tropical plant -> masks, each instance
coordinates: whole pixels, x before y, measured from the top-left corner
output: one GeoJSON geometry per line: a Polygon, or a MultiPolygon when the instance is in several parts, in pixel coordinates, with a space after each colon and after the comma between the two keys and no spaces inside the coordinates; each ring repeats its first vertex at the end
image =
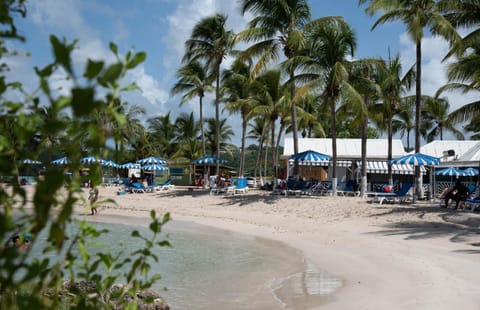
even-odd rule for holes
{"type": "MultiPolygon", "coordinates": [[[[192,29],[191,37],[185,42],[186,52],[183,58],[184,61],[189,61],[204,60],[215,81],[215,119],[216,123],[214,136],[216,153],[217,157],[220,157],[221,142],[220,137],[220,85],[221,65],[226,56],[232,52],[234,44],[234,32],[225,28],[226,26],[227,17],[221,14],[218,14],[201,19],[192,29]]],[[[219,172],[219,166],[217,163],[216,170],[217,175],[219,172]]]]}
{"type": "MultiPolygon", "coordinates": [[[[37,157],[43,148],[53,152],[61,150],[70,156],[71,163],[64,167],[57,167],[46,163],[46,173],[37,183],[31,197],[14,177],[10,187],[0,186],[0,238],[2,242],[0,246],[0,309],[53,309],[65,307],[88,309],[108,309],[112,307],[124,308],[137,306],[139,290],[149,288],[160,276],[147,273],[152,260],[157,260],[157,246],[168,245],[167,241],[157,241],[162,226],[169,220],[168,214],[160,221],[152,211],[151,237],[143,236],[136,230],[131,235],[145,244],[127,254],[129,258],[104,251],[95,255],[88,252],[86,244],[107,231],[101,231],[86,223],[75,221],[73,217],[74,207],[85,202],[80,187],[81,178],[78,174],[83,147],[88,147],[93,157],[103,154],[108,139],[112,138],[107,124],[116,119],[121,126],[126,124],[125,116],[117,112],[113,104],[123,91],[135,88],[133,84],[124,87],[121,79],[144,60],[147,54],[127,52],[124,58],[120,58],[115,44],[110,44],[110,49],[118,61],[108,65],[102,61],[88,60],[81,79],[74,74],[72,56],[76,43],[70,43],[51,35],[50,40],[55,61],[41,68],[36,68],[35,73],[39,80],[39,92],[36,96],[31,94],[17,101],[7,100],[17,89],[22,88],[20,83],[5,83],[5,76],[0,76],[0,175],[14,175],[18,172],[17,160],[24,156],[25,146],[38,137],[48,137],[54,144],[31,147],[29,155],[37,157]],[[75,292],[75,288],[61,294],[62,284],[67,278],[71,281],[82,280],[95,283],[96,298],[75,292]],[[67,95],[59,95],[50,84],[51,77],[62,73],[74,83],[67,95]],[[24,244],[28,240],[32,247],[39,247],[38,255],[34,257],[33,251],[24,251],[11,244],[17,233],[24,244]],[[112,284],[121,280],[126,280],[126,289],[109,294],[112,284]],[[88,118],[94,115],[101,115],[103,123],[88,118]],[[70,178],[65,173],[65,169],[74,172],[70,178]],[[126,268],[127,272],[121,273],[121,268],[126,268]],[[64,118],[65,113],[72,118],[64,118]]],[[[26,14],[23,5],[24,1],[1,1],[2,12],[0,37],[15,37],[16,31],[11,14],[20,10],[20,14],[26,14]]],[[[100,185],[101,177],[98,167],[93,166],[89,173],[94,186],[100,185]]]]}
{"type": "Polygon", "coordinates": [[[408,96],[403,98],[398,107],[397,113],[394,116],[392,123],[392,130],[394,134],[399,133],[401,138],[406,137],[407,146],[406,147],[407,152],[413,151],[410,145],[410,134],[415,127],[415,96],[408,96]]]}
{"type": "Polygon", "coordinates": [[[351,63],[348,59],[349,56],[353,56],[356,45],[356,39],[352,30],[343,18],[331,16],[317,19],[311,22],[305,27],[305,31],[308,44],[307,55],[300,58],[297,62],[302,63],[303,73],[299,75],[302,80],[310,80],[312,85],[316,85],[320,90],[322,103],[323,101],[330,111],[331,123],[332,153],[332,176],[333,192],[336,196],[336,188],[337,178],[336,171],[337,155],[336,140],[337,136],[336,117],[337,108],[340,103],[340,98],[348,98],[349,104],[361,105],[362,99],[358,93],[349,83],[349,67],[351,63]]]}
{"type": "MultiPolygon", "coordinates": [[[[435,0],[359,0],[360,5],[368,3],[365,12],[371,16],[378,13],[382,14],[372,26],[372,31],[380,24],[400,20],[406,25],[408,33],[414,42],[416,47],[416,70],[415,117],[415,153],[420,152],[421,98],[422,94],[421,90],[422,66],[422,40],[424,36],[424,29],[427,28],[435,35],[439,35],[445,38],[454,45],[460,38],[456,30],[442,14],[435,0]]],[[[417,169],[417,178],[419,175],[419,169],[417,169]]]]}
{"type": "Polygon", "coordinates": [[[172,94],[184,93],[180,105],[181,106],[186,102],[194,97],[198,96],[199,100],[199,117],[202,146],[202,152],[201,157],[206,155],[205,144],[204,121],[203,114],[203,99],[206,93],[213,90],[212,83],[212,76],[208,76],[207,71],[208,69],[203,66],[199,61],[191,61],[177,71],[177,78],[180,80],[175,84],[171,90],[172,94]]]}
{"type": "MultiPolygon", "coordinates": [[[[228,156],[232,155],[228,153],[230,148],[228,143],[234,135],[234,131],[227,121],[227,119],[220,119],[220,122],[218,122],[219,131],[219,135],[221,143],[220,145],[220,149],[217,149],[217,147],[215,139],[215,135],[217,124],[216,120],[213,118],[206,118],[206,146],[208,151],[207,155],[212,155],[221,153],[226,152],[228,156]]],[[[222,156],[219,157],[222,158],[222,156]]]]}
{"type": "Polygon", "coordinates": [[[448,114],[450,106],[447,98],[436,98],[428,96],[423,96],[424,106],[422,117],[422,131],[427,142],[432,142],[437,136],[442,141],[445,130],[451,133],[459,140],[464,140],[465,138],[462,132],[455,128],[456,123],[448,114]]]}
{"type": "MultiPolygon", "coordinates": [[[[270,62],[278,60],[281,50],[287,59],[290,59],[297,55],[304,47],[304,37],[302,29],[306,23],[310,20],[310,8],[307,0],[242,0],[240,5],[243,14],[248,12],[252,13],[253,17],[249,24],[249,28],[238,34],[238,39],[255,43],[247,48],[245,52],[248,57],[259,56],[258,62],[253,70],[255,76],[270,62]]],[[[296,104],[293,100],[291,103],[291,114],[292,130],[294,146],[294,153],[298,153],[298,129],[296,112],[296,104]]],[[[287,69],[290,80],[290,98],[295,98],[295,66],[293,62],[287,69]]]]}
{"type": "Polygon", "coordinates": [[[245,144],[247,132],[247,127],[249,118],[249,114],[255,103],[252,97],[252,89],[254,81],[250,80],[251,72],[251,64],[245,63],[239,59],[237,59],[229,70],[224,71],[222,81],[224,98],[222,99],[225,103],[225,109],[232,113],[240,113],[242,121],[241,150],[240,162],[238,176],[244,177],[245,157],[246,148],[245,144]]]}
{"type": "Polygon", "coordinates": [[[168,157],[174,153],[176,148],[177,142],[176,144],[175,126],[171,118],[171,112],[169,112],[162,116],[158,116],[147,120],[148,126],[148,139],[153,143],[156,150],[155,154],[150,155],[162,155],[168,157]]]}

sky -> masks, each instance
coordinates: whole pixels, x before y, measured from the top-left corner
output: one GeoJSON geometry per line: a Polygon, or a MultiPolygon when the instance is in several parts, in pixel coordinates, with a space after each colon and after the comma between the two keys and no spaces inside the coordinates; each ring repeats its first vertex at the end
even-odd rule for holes
{"type": "MultiPolygon", "coordinates": [[[[130,50],[147,52],[147,58],[145,62],[133,70],[126,78],[127,82],[136,82],[142,91],[122,95],[123,100],[144,107],[146,111],[143,121],[148,118],[164,115],[170,111],[173,120],[182,112],[193,112],[198,120],[198,100],[193,100],[179,107],[181,95],[171,96],[170,91],[176,80],[175,73],[181,65],[181,59],[184,54],[184,43],[190,36],[193,27],[201,18],[219,13],[228,15],[227,26],[237,32],[245,29],[250,16],[241,16],[237,0],[137,0],[133,1],[119,0],[31,0],[27,5],[27,15],[26,19],[16,18],[16,24],[19,32],[27,38],[25,42],[10,42],[11,46],[20,51],[19,55],[8,59],[11,70],[8,75],[9,79],[22,82],[27,89],[33,90],[38,83],[32,68],[45,66],[53,60],[49,39],[50,34],[72,41],[78,38],[78,43],[73,55],[78,75],[88,59],[114,61],[113,55],[109,50],[109,43],[114,41],[122,55],[130,50]]],[[[387,59],[389,55],[400,55],[404,68],[410,68],[415,63],[415,46],[405,32],[405,28],[400,22],[381,25],[372,31],[371,28],[376,19],[367,15],[364,11],[364,7],[358,7],[358,0],[311,0],[310,5],[313,19],[331,15],[343,16],[356,33],[357,39],[357,49],[353,58],[380,57],[387,59]]],[[[422,93],[428,95],[434,95],[437,89],[446,83],[445,64],[440,62],[448,50],[448,45],[442,39],[431,37],[427,32],[423,45],[423,62],[422,93]]],[[[451,93],[447,95],[452,109],[474,100],[472,96],[451,93]]],[[[229,117],[229,122],[236,134],[232,141],[235,145],[240,145],[240,115],[229,117]]],[[[204,106],[204,117],[214,117],[213,96],[206,98],[204,106]]],[[[59,77],[54,83],[59,92],[67,92],[69,84],[59,77]]],[[[232,60],[226,59],[224,69],[232,60]]],[[[228,117],[227,112],[221,117],[228,117]]]]}

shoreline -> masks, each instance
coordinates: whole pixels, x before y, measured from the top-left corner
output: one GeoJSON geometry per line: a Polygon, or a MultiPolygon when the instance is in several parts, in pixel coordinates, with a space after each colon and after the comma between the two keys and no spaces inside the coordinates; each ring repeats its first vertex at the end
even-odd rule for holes
{"type": "MultiPolygon", "coordinates": [[[[243,234],[279,241],[299,250],[306,259],[317,267],[341,279],[342,286],[327,303],[308,309],[477,309],[480,304],[478,259],[480,254],[480,214],[440,208],[428,202],[420,202],[416,204],[386,205],[370,204],[364,199],[353,197],[316,197],[303,196],[295,197],[275,196],[268,192],[253,190],[241,195],[210,195],[200,192],[179,189],[152,193],[116,195],[117,187],[100,188],[99,219],[113,214],[149,218],[149,209],[154,209],[159,217],[169,211],[173,220],[186,221],[243,234]],[[114,199],[118,205],[103,204],[101,199],[114,199]]],[[[75,213],[80,214],[86,209],[78,206],[75,213]]]]}

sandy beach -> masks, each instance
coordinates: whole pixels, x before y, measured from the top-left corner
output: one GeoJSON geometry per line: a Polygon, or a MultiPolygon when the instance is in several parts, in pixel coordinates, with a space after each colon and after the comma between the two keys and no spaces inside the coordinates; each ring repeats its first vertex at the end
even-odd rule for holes
{"type": "MultiPolygon", "coordinates": [[[[211,195],[201,190],[178,189],[151,193],[117,195],[115,186],[100,189],[100,200],[113,197],[118,205],[103,204],[96,215],[89,218],[101,221],[106,220],[113,214],[148,218],[151,208],[162,214],[169,211],[174,220],[188,221],[245,234],[253,235],[280,241],[300,250],[307,259],[320,268],[333,274],[342,280],[342,286],[328,303],[314,308],[331,309],[480,309],[480,258],[480,214],[441,208],[429,202],[397,205],[393,204],[381,205],[369,203],[369,200],[354,197],[294,196],[285,197],[254,189],[242,195],[211,195]]],[[[85,212],[83,208],[78,208],[77,213],[85,212]]]]}

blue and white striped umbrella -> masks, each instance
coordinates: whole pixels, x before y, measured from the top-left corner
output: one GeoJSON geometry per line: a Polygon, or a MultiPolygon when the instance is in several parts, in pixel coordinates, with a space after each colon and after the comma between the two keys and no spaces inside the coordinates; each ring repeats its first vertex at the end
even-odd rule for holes
{"type": "Polygon", "coordinates": [[[289,161],[298,161],[300,165],[322,165],[320,164],[328,165],[329,162],[331,157],[328,155],[311,150],[306,151],[291,155],[289,161]]]}
{"type": "Polygon", "coordinates": [[[462,170],[465,174],[467,176],[478,176],[479,174],[479,170],[477,168],[473,168],[469,167],[471,168],[462,169],[462,170]]]}
{"type": "Polygon", "coordinates": [[[30,159],[26,159],[22,161],[24,165],[25,164],[42,164],[42,162],[40,161],[30,159]]]}
{"type": "Polygon", "coordinates": [[[67,165],[71,163],[71,160],[67,157],[63,157],[52,161],[51,163],[55,165],[67,165]]]}
{"type": "Polygon", "coordinates": [[[83,164],[92,164],[97,163],[102,161],[102,159],[97,159],[96,157],[92,156],[86,156],[88,157],[84,157],[80,159],[80,162],[83,164]]]}
{"type": "Polygon", "coordinates": [[[465,175],[464,171],[454,167],[449,167],[435,171],[436,176],[437,175],[448,176],[457,176],[455,177],[462,176],[466,176],[466,173],[465,175]]]}
{"type": "Polygon", "coordinates": [[[392,163],[401,164],[408,164],[416,166],[431,166],[438,165],[440,161],[439,158],[420,153],[416,153],[414,154],[410,154],[397,158],[391,160],[392,163]]]}
{"type": "Polygon", "coordinates": [[[214,156],[208,156],[200,158],[192,161],[193,164],[197,165],[215,163],[221,163],[223,164],[227,162],[227,161],[214,156]]]}
{"type": "Polygon", "coordinates": [[[143,170],[150,171],[159,171],[168,170],[168,168],[166,166],[158,164],[150,164],[142,167],[143,170]]]}
{"type": "Polygon", "coordinates": [[[141,165],[137,163],[133,163],[129,162],[131,163],[126,163],[119,166],[119,168],[126,169],[141,169],[141,165]]]}
{"type": "Polygon", "coordinates": [[[105,167],[111,167],[115,168],[119,166],[118,164],[110,160],[100,160],[100,164],[105,167]]]}
{"type": "Polygon", "coordinates": [[[163,165],[167,164],[167,162],[166,160],[162,158],[154,157],[150,156],[152,157],[147,157],[136,161],[136,163],[143,165],[152,164],[159,164],[163,165]]]}

